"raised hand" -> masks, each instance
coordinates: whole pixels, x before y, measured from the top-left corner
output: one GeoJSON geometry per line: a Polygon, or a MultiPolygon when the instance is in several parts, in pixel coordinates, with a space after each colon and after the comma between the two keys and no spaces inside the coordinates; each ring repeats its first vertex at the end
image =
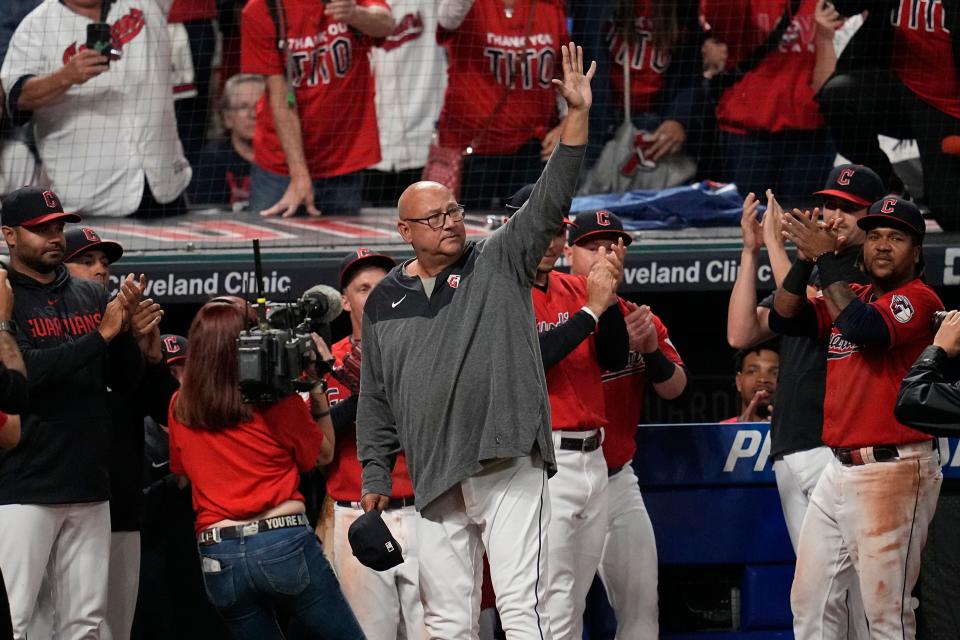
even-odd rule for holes
{"type": "Polygon", "coordinates": [[[768,249],[773,246],[784,247],[784,238],[782,232],[782,222],[783,210],[776,198],[772,190],[767,189],[766,193],[767,203],[767,207],[761,222],[763,231],[763,243],[768,249]]]}
{"type": "Polygon", "coordinates": [[[744,250],[754,253],[759,253],[760,248],[764,245],[764,231],[757,219],[757,213],[759,206],[759,201],[754,193],[750,191],[744,201],[743,210],[740,224],[744,250]]]}
{"type": "Polygon", "coordinates": [[[592,98],[591,81],[596,71],[596,63],[592,62],[585,75],[582,48],[572,42],[561,47],[562,53],[562,60],[563,80],[556,79],[551,80],[558,92],[565,100],[570,111],[588,111],[592,104],[592,98]]]}

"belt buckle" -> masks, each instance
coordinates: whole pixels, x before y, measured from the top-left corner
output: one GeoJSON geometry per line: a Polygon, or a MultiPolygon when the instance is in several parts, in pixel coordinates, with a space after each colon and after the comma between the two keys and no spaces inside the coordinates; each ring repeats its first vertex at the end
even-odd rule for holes
{"type": "Polygon", "coordinates": [[[255,535],[260,532],[260,527],[259,522],[252,522],[238,527],[240,533],[242,537],[245,537],[255,535]]]}
{"type": "Polygon", "coordinates": [[[214,527],[201,532],[199,542],[204,545],[213,544],[218,544],[222,541],[219,528],[214,527]]]}

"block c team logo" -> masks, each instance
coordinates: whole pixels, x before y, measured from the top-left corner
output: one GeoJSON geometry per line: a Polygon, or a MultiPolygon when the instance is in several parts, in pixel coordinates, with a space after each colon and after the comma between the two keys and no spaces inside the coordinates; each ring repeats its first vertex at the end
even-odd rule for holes
{"type": "Polygon", "coordinates": [[[55,194],[51,191],[44,191],[42,195],[46,205],[47,206],[52,209],[59,208],[59,203],[55,194]]]}
{"type": "Polygon", "coordinates": [[[448,277],[447,282],[450,287],[454,289],[458,288],[460,282],[461,276],[458,274],[453,274],[448,277]]]}
{"type": "Polygon", "coordinates": [[[91,242],[100,242],[100,238],[94,230],[90,228],[84,227],[82,231],[86,239],[91,242]]]}
{"type": "Polygon", "coordinates": [[[168,336],[164,338],[164,347],[168,354],[172,354],[176,353],[180,351],[180,346],[177,342],[176,338],[172,336],[168,336]]]}
{"type": "Polygon", "coordinates": [[[850,168],[845,168],[839,173],[837,180],[837,184],[846,186],[850,184],[850,178],[854,175],[855,171],[850,168]]]}
{"type": "Polygon", "coordinates": [[[601,226],[610,226],[610,212],[605,210],[601,210],[596,212],[596,216],[597,224],[601,226]]]}
{"type": "Polygon", "coordinates": [[[362,258],[367,256],[371,254],[371,251],[367,248],[359,248],[356,252],[356,258],[362,258]]]}
{"type": "Polygon", "coordinates": [[[914,309],[912,304],[906,296],[897,294],[893,296],[890,304],[890,308],[896,321],[904,324],[910,321],[914,314],[914,309]]]}
{"type": "Polygon", "coordinates": [[[897,202],[897,200],[893,198],[885,198],[880,209],[880,213],[890,214],[894,213],[895,209],[894,208],[897,202]]]}

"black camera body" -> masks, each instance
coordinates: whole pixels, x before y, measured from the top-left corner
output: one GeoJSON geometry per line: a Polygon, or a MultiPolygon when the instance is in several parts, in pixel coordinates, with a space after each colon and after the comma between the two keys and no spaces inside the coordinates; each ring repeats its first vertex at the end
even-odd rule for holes
{"type": "Polygon", "coordinates": [[[273,403],[296,392],[309,391],[316,381],[305,374],[318,360],[314,343],[309,335],[292,330],[267,328],[263,329],[258,328],[241,334],[238,340],[238,362],[241,395],[245,403],[273,403]]]}

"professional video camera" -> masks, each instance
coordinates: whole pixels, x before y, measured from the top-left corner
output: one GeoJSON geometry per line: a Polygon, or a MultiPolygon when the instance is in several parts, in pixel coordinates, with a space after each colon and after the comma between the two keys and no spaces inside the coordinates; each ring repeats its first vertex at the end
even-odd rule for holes
{"type": "Polygon", "coordinates": [[[245,331],[238,337],[238,358],[240,389],[243,401],[249,403],[272,403],[295,392],[308,391],[330,371],[330,363],[321,359],[310,334],[315,332],[329,342],[329,323],[343,311],[340,296],[335,289],[322,285],[314,286],[293,303],[268,305],[262,293],[262,270],[258,240],[254,240],[254,250],[258,322],[256,327],[245,331]]]}

